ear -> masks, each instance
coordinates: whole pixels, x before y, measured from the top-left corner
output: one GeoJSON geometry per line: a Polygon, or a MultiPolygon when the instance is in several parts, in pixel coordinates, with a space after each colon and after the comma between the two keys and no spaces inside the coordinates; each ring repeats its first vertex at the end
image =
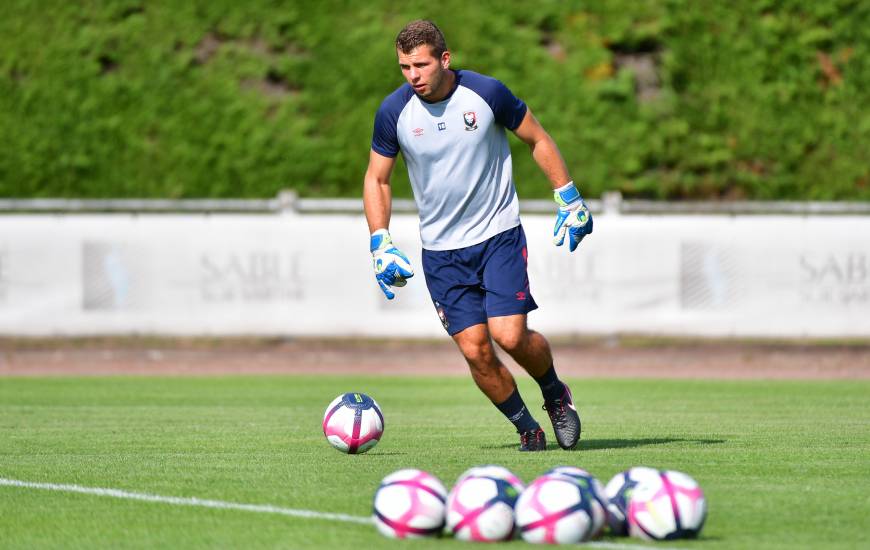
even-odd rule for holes
{"type": "Polygon", "coordinates": [[[444,51],[441,56],[440,62],[443,70],[444,69],[445,70],[449,68],[451,58],[450,53],[449,51],[444,51]]]}

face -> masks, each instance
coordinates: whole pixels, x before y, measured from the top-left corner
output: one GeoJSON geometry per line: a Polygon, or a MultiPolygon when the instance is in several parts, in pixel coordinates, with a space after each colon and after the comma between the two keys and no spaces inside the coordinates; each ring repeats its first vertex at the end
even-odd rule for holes
{"type": "Polygon", "coordinates": [[[413,88],[416,94],[426,101],[438,101],[449,93],[452,80],[448,77],[449,73],[450,53],[446,50],[439,59],[433,56],[430,45],[422,45],[406,53],[397,50],[399,65],[406,80],[413,88]]]}

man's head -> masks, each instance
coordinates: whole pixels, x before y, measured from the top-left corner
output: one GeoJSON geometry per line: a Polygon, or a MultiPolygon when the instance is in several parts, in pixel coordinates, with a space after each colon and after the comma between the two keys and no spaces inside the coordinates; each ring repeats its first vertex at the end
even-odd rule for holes
{"type": "Polygon", "coordinates": [[[435,58],[440,58],[444,52],[448,50],[443,34],[437,26],[432,22],[428,20],[417,20],[409,23],[401,30],[396,39],[396,47],[399,53],[410,53],[420,46],[426,45],[430,47],[431,53],[435,58]]]}
{"type": "Polygon", "coordinates": [[[453,85],[453,75],[449,72],[450,56],[443,34],[433,22],[426,20],[417,20],[406,25],[396,38],[396,46],[399,64],[403,74],[418,96],[427,101],[439,101],[448,95],[453,85]]]}

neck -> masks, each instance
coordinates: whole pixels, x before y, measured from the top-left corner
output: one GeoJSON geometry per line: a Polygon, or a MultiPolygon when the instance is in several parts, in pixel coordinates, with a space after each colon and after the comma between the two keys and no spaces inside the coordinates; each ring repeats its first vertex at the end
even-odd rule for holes
{"type": "Polygon", "coordinates": [[[427,101],[431,103],[435,103],[440,101],[447,97],[453,89],[456,78],[455,73],[451,70],[447,68],[445,76],[439,88],[427,101]]]}

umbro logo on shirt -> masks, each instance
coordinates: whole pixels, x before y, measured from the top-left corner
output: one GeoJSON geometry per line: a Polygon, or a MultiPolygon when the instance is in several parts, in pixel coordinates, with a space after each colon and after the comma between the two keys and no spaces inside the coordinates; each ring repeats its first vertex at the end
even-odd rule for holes
{"type": "Polygon", "coordinates": [[[413,129],[412,132],[415,137],[419,137],[423,135],[424,133],[424,129],[419,127],[413,129]]]}

